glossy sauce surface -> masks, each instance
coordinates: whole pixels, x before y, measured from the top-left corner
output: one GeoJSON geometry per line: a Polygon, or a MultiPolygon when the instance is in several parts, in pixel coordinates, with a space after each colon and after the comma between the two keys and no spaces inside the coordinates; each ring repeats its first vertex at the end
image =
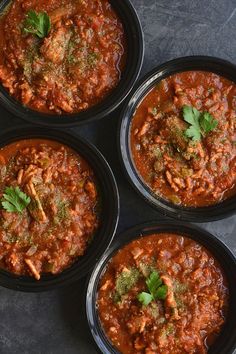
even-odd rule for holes
{"type": "Polygon", "coordinates": [[[27,139],[10,144],[0,149],[0,187],[1,205],[6,191],[6,187],[19,188],[31,201],[22,212],[12,212],[2,207],[0,211],[0,253],[1,267],[18,275],[29,275],[39,279],[42,273],[50,273],[57,274],[69,266],[77,259],[84,254],[99,225],[99,201],[95,177],[92,169],[85,160],[70,148],[56,141],[37,139],[27,139]]]}
{"type": "Polygon", "coordinates": [[[228,293],[227,284],[220,266],[214,258],[204,247],[188,237],[174,234],[161,233],[143,237],[133,241],[118,251],[109,262],[100,280],[97,300],[98,312],[102,327],[107,337],[122,354],[165,354],[169,353],[176,354],[194,353],[199,354],[207,353],[208,347],[212,344],[222,328],[227,311],[228,301],[228,293]],[[158,272],[162,284],[168,288],[165,298],[152,300],[145,305],[138,300],[139,293],[148,292],[147,282],[154,272],[158,272]]]}
{"type": "Polygon", "coordinates": [[[132,156],[137,170],[142,178],[156,195],[177,204],[190,207],[206,206],[218,203],[236,194],[236,84],[220,76],[210,72],[191,71],[178,73],[163,80],[153,87],[137,108],[132,121],[130,139],[132,156]],[[217,127],[212,131],[202,136],[199,141],[194,141],[186,136],[185,132],[189,128],[189,124],[183,119],[183,106],[195,107],[199,112],[208,112],[217,122],[217,127]]]}
{"type": "Polygon", "coordinates": [[[56,114],[67,113],[73,113],[85,110],[99,102],[116,87],[120,79],[122,71],[125,65],[125,57],[126,49],[123,25],[107,0],[51,0],[47,1],[23,0],[14,0],[5,15],[0,18],[0,80],[9,93],[25,105],[40,112],[56,114]],[[45,38],[39,38],[35,35],[30,33],[24,33],[25,20],[30,9],[37,13],[46,12],[51,19],[51,30],[45,38]]]}

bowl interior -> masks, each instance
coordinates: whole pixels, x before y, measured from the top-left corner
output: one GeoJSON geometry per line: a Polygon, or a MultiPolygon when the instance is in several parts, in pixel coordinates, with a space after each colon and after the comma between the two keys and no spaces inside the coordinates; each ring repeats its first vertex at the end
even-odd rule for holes
{"type": "MultiPolygon", "coordinates": [[[[84,111],[78,113],[57,115],[41,113],[30,109],[23,105],[12,97],[0,83],[0,100],[5,108],[9,110],[17,116],[31,123],[54,127],[62,127],[78,125],[90,121],[96,120],[102,118],[107,115],[116,108],[121,103],[131,90],[140,72],[143,60],[144,50],[144,42],[142,29],[136,12],[130,1],[131,0],[109,0],[112,6],[120,18],[123,24],[125,30],[127,43],[127,55],[125,67],[118,85],[112,92],[99,103],[84,111]]],[[[5,8],[12,0],[2,0],[0,7],[0,13],[4,11],[5,8]]]]}
{"type": "Polygon", "coordinates": [[[225,324],[220,334],[208,351],[209,354],[228,354],[232,353],[236,346],[236,307],[235,303],[236,289],[236,259],[228,248],[214,236],[207,232],[197,227],[181,223],[162,223],[150,222],[130,229],[121,234],[107,251],[97,264],[88,282],[86,305],[87,316],[91,332],[95,341],[102,353],[111,353],[116,354],[120,353],[114,347],[107,337],[101,326],[96,305],[97,297],[97,292],[100,279],[105,271],[107,264],[120,248],[124,247],[124,245],[139,237],[141,237],[155,233],[172,233],[179,234],[191,238],[208,249],[217,260],[221,266],[228,282],[230,296],[229,299],[229,309],[225,324]]]}
{"type": "Polygon", "coordinates": [[[120,146],[120,156],[126,172],[130,180],[141,195],[153,206],[161,211],[165,214],[175,218],[188,221],[201,222],[217,220],[233,214],[236,209],[236,197],[230,198],[220,203],[205,207],[199,207],[195,208],[176,205],[156,195],[148,186],[144,181],[137,170],[132,156],[130,142],[131,125],[133,116],[137,108],[144,98],[157,83],[169,76],[179,72],[190,71],[207,71],[215,73],[224,77],[236,83],[236,66],[226,61],[211,57],[195,56],[176,59],[159,66],[146,76],[141,82],[137,84],[136,89],[124,109],[121,117],[119,142],[120,146]]]}
{"type": "Polygon", "coordinates": [[[73,265],[66,269],[62,273],[55,275],[47,274],[43,274],[39,282],[28,276],[17,276],[4,270],[0,270],[0,285],[24,291],[40,291],[47,290],[64,285],[83,277],[93,266],[111,242],[117,226],[119,215],[119,198],[117,186],[112,172],[106,161],[96,148],[83,140],[73,135],[65,133],[61,131],[47,130],[39,128],[26,127],[9,131],[2,135],[0,139],[0,147],[19,140],[24,139],[42,138],[51,140],[55,140],[67,145],[80,154],[90,165],[93,170],[97,180],[101,201],[101,214],[100,216],[101,224],[94,236],[84,255],[79,258],[73,265]]]}

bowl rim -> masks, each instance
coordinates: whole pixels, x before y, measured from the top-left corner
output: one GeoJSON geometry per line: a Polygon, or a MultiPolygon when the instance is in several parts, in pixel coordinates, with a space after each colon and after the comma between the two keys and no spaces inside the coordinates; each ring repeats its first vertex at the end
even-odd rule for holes
{"type": "MultiPolygon", "coordinates": [[[[79,126],[88,123],[104,118],[115,110],[125,99],[129,94],[138,78],[142,67],[145,49],[144,36],[141,23],[135,8],[130,0],[118,0],[119,4],[117,4],[117,0],[110,0],[112,5],[119,17],[128,17],[128,23],[121,18],[126,32],[128,28],[130,35],[130,39],[132,36],[132,41],[131,45],[135,46],[134,52],[136,52],[136,56],[132,55],[131,50],[129,56],[130,61],[124,69],[122,73],[121,78],[117,86],[112,90],[110,94],[102,99],[102,101],[86,110],[76,113],[57,115],[59,114],[46,114],[29,108],[11,96],[0,82],[0,102],[3,107],[16,116],[31,124],[35,124],[47,127],[56,128],[79,126]],[[130,73],[132,69],[132,75],[130,73]]],[[[3,0],[0,5],[0,14],[4,9],[12,0],[3,0]]],[[[126,36],[128,43],[128,33],[126,36]]]]}
{"type": "MultiPolygon", "coordinates": [[[[229,283],[229,277],[226,276],[227,264],[236,271],[236,258],[232,252],[226,244],[210,232],[196,225],[172,220],[160,221],[152,221],[154,220],[133,226],[120,233],[103,255],[97,263],[87,280],[86,309],[86,315],[91,334],[96,345],[103,354],[122,354],[112,344],[106,335],[99,320],[96,302],[98,285],[101,277],[104,273],[109,262],[116,253],[126,245],[133,241],[155,233],[169,233],[180,234],[191,239],[200,244],[207,249],[218,262],[229,283]],[[223,253],[224,259],[224,267],[222,266],[223,262],[221,259],[223,253]]],[[[224,343],[218,346],[218,341],[228,333],[227,328],[223,327],[221,333],[208,351],[209,354],[232,354],[236,347],[236,333],[231,331],[230,342],[224,343]],[[216,348],[213,346],[216,342],[216,348]]],[[[235,326],[236,321],[235,317],[236,313],[236,308],[234,304],[234,296],[236,293],[236,273],[230,272],[232,278],[231,285],[231,289],[233,293],[229,300],[230,302],[229,306],[234,306],[234,311],[227,313],[230,318],[226,319],[226,322],[234,320],[233,326],[235,326]]]]}
{"type": "Polygon", "coordinates": [[[0,286],[25,292],[39,292],[51,290],[66,286],[86,276],[89,271],[93,270],[94,265],[111,243],[115,234],[118,224],[120,212],[120,200],[118,188],[115,177],[108,163],[105,158],[95,145],[92,144],[83,138],[71,132],[54,129],[49,129],[45,130],[45,128],[35,126],[25,125],[15,128],[10,128],[3,131],[0,135],[0,149],[9,144],[26,139],[46,139],[58,142],[69,147],[76,152],[89,163],[95,175],[104,204],[104,210],[102,207],[101,217],[106,222],[102,222],[96,233],[96,237],[87,248],[85,254],[74,261],[68,268],[57,274],[43,274],[40,280],[36,280],[30,276],[19,276],[0,268],[0,286]]]}
{"type": "Polygon", "coordinates": [[[117,140],[119,156],[122,167],[130,183],[139,195],[155,209],[159,211],[163,214],[182,221],[187,221],[199,223],[214,221],[228,217],[236,213],[236,196],[225,200],[216,204],[204,207],[185,207],[176,205],[162,198],[158,198],[152,190],[147,185],[140,175],[135,166],[130,149],[130,127],[135,110],[146,95],[151,90],[155,83],[178,72],[191,71],[205,71],[214,72],[236,83],[236,75],[233,80],[229,72],[236,74],[236,65],[226,60],[210,56],[202,56],[196,55],[177,58],[166,62],[159,65],[146,74],[135,86],[125,103],[120,115],[117,140]]]}

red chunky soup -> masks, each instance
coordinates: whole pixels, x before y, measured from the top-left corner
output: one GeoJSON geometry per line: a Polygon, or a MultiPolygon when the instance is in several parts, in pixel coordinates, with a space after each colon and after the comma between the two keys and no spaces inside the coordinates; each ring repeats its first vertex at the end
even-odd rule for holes
{"type": "Polygon", "coordinates": [[[0,267],[19,275],[33,275],[38,281],[42,273],[59,273],[73,263],[78,257],[83,255],[99,224],[98,205],[98,196],[94,173],[88,164],[74,151],[58,142],[38,139],[26,139],[6,146],[0,149],[0,194],[1,198],[0,221],[0,267]]]}
{"type": "Polygon", "coordinates": [[[187,237],[173,234],[163,234],[150,235],[136,240],[119,250],[109,263],[100,281],[97,302],[99,315],[102,326],[107,336],[116,348],[123,354],[162,354],[207,353],[209,347],[214,341],[224,324],[228,301],[228,289],[221,269],[218,263],[204,247],[187,237]]]}
{"type": "Polygon", "coordinates": [[[135,166],[143,179],[156,195],[177,204],[193,207],[206,206],[218,203],[236,194],[236,84],[211,72],[190,71],[176,74],[161,81],[152,89],[140,104],[133,118],[131,130],[131,148],[135,166]]]}
{"type": "Polygon", "coordinates": [[[15,0],[0,21],[0,80],[9,93],[25,105],[37,111],[56,114],[67,113],[74,113],[88,108],[99,102],[117,86],[125,63],[125,38],[123,26],[110,4],[108,0],[15,0]]]}

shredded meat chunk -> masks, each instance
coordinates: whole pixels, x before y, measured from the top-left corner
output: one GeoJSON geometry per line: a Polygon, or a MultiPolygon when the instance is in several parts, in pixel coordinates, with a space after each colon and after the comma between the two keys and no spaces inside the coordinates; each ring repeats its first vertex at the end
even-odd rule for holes
{"type": "Polygon", "coordinates": [[[66,50],[70,39],[72,34],[70,30],[69,30],[65,27],[59,27],[52,31],[48,38],[45,38],[44,41],[43,45],[41,46],[40,51],[42,54],[44,58],[48,59],[55,64],[58,64],[62,62],[65,56],[66,50]]]}
{"type": "Polygon", "coordinates": [[[30,259],[25,259],[25,262],[29,268],[36,280],[40,280],[40,273],[39,273],[34,265],[30,259]]]}

